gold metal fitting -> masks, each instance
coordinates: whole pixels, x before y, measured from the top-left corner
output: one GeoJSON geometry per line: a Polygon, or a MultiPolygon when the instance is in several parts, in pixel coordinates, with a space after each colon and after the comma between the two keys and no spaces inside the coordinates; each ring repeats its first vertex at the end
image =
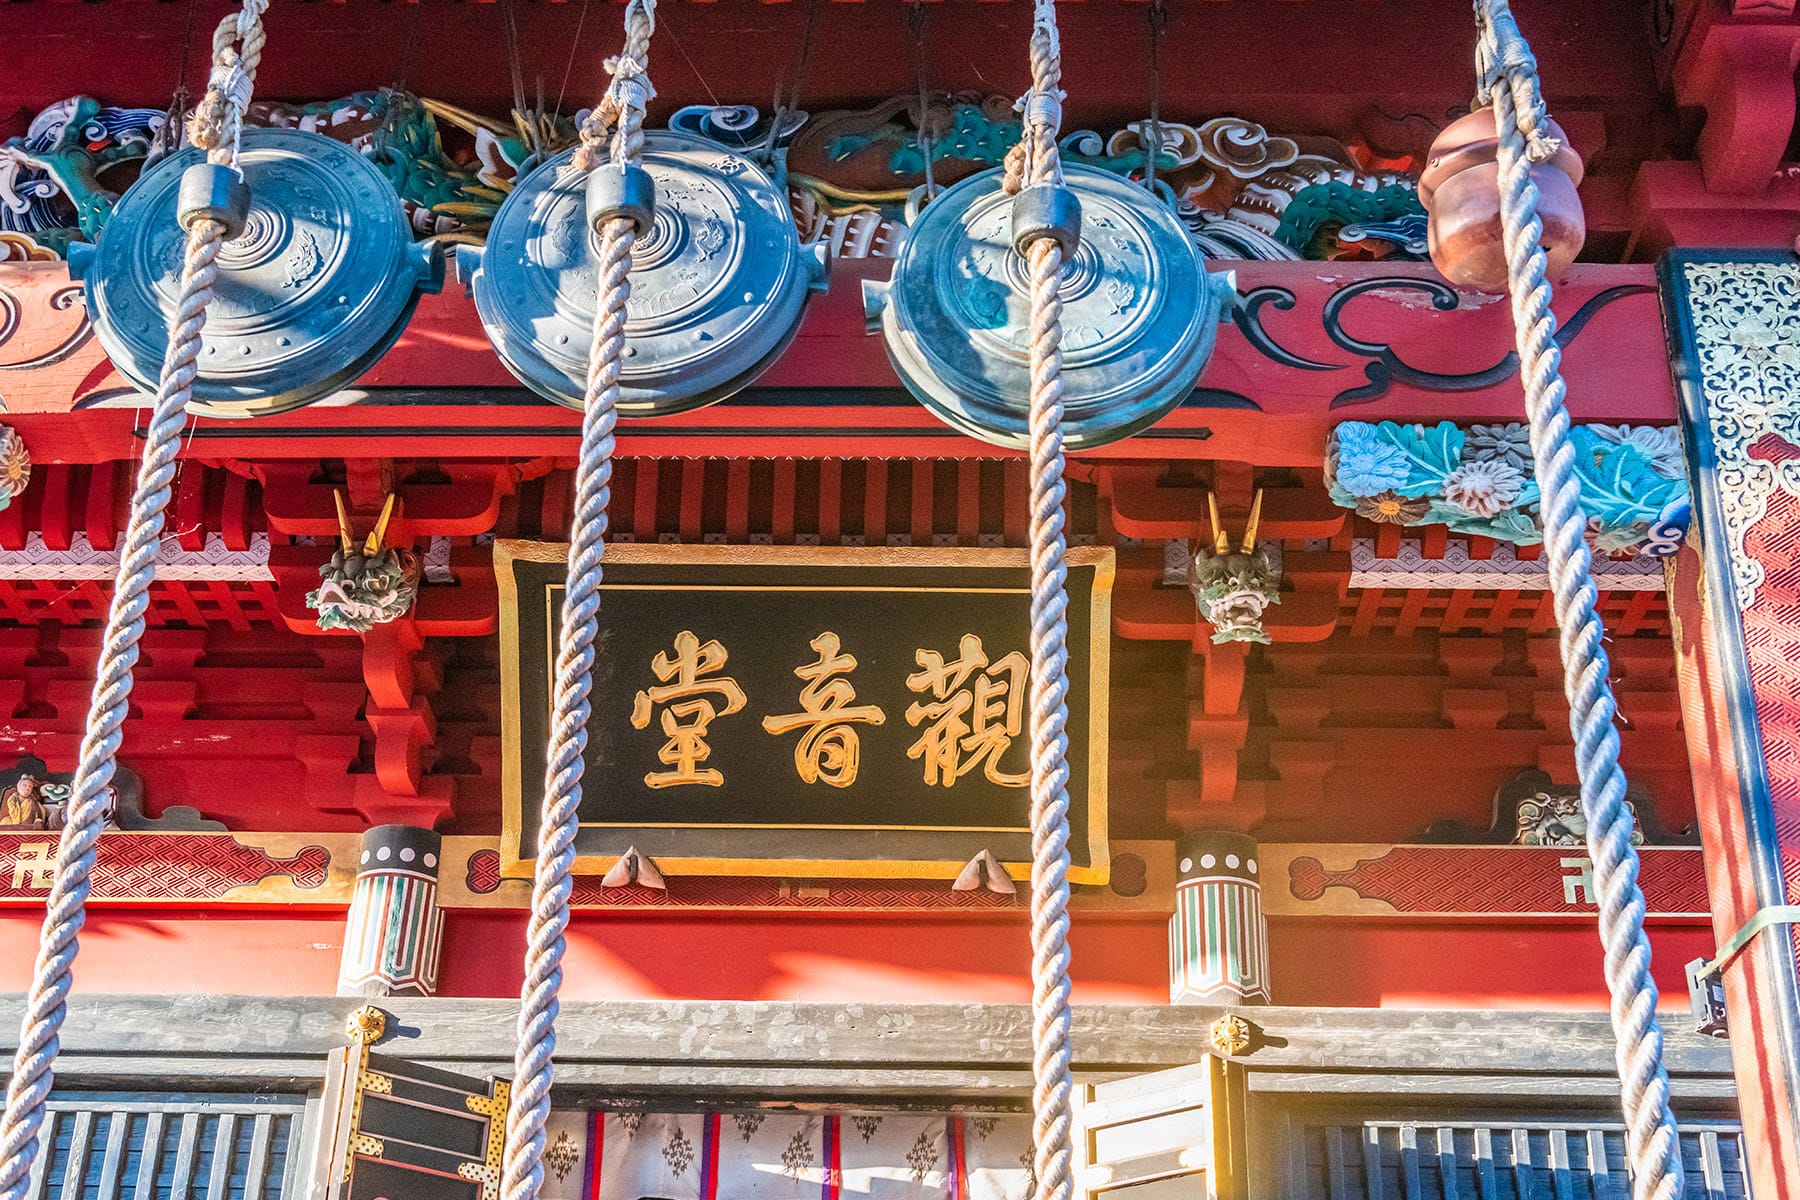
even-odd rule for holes
{"type": "Polygon", "coordinates": [[[351,1013],[346,1023],[346,1035],[353,1042],[366,1047],[378,1041],[385,1035],[387,1015],[384,1011],[373,1006],[364,1006],[351,1013]]]}
{"type": "Polygon", "coordinates": [[[1234,1056],[1244,1054],[1252,1047],[1253,1033],[1250,1023],[1243,1018],[1234,1014],[1228,1014],[1215,1019],[1210,1028],[1210,1040],[1215,1051],[1221,1055],[1234,1056]]]}

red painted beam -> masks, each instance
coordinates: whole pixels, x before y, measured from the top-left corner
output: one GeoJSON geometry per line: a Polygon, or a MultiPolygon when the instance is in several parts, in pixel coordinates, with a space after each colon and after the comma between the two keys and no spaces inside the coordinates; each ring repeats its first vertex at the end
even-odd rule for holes
{"type": "MultiPolygon", "coordinates": [[[[1522,398],[1509,362],[1514,332],[1502,298],[1450,290],[1428,265],[1236,263],[1239,291],[1252,305],[1240,326],[1221,329],[1217,351],[1189,402],[1137,437],[1093,453],[1094,459],[1220,459],[1267,465],[1317,466],[1328,431],[1340,420],[1497,422],[1522,419],[1522,398]]],[[[299,459],[367,457],[568,456],[576,448],[578,416],[518,388],[486,343],[471,302],[456,290],[424,301],[401,342],[353,389],[297,412],[245,421],[195,420],[186,453],[202,458],[299,459]]],[[[650,457],[1012,457],[948,429],[900,390],[879,338],[863,332],[860,281],[892,269],[887,260],[849,260],[836,265],[831,292],[811,306],[795,342],[758,385],[723,404],[664,420],[621,422],[620,454],[650,457]]],[[[68,286],[60,265],[0,265],[0,287],[22,310],[16,333],[0,343],[0,400],[39,464],[134,458],[141,445],[138,400],[83,329],[80,305],[57,308],[52,300],[68,286]]],[[[1674,404],[1653,274],[1648,267],[1586,265],[1573,268],[1558,289],[1557,312],[1570,329],[1563,364],[1577,421],[1671,423],[1674,404]]]]}

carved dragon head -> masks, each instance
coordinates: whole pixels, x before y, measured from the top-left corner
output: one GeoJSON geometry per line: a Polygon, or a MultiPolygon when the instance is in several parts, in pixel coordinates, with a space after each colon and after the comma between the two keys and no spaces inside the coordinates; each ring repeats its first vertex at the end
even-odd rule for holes
{"type": "Polygon", "coordinates": [[[1213,643],[1246,642],[1267,644],[1271,641],[1262,623],[1267,606],[1280,602],[1280,565],[1270,547],[1257,547],[1256,540],[1262,497],[1260,489],[1256,494],[1249,523],[1239,548],[1234,551],[1220,520],[1216,498],[1210,492],[1208,498],[1215,543],[1200,549],[1190,564],[1189,585],[1203,618],[1213,625],[1213,643]]]}
{"type": "Polygon", "coordinates": [[[317,613],[316,623],[321,630],[346,629],[361,633],[404,616],[417,597],[420,570],[417,557],[408,549],[382,545],[395,500],[390,493],[374,530],[359,544],[352,534],[340,492],[336,497],[340,530],[340,545],[331,559],[320,567],[321,585],[306,595],[306,604],[317,613]]]}
{"type": "MultiPolygon", "coordinates": [[[[1513,844],[1526,846],[1585,847],[1587,843],[1588,823],[1578,789],[1563,791],[1539,791],[1517,803],[1513,844]]],[[[1636,819],[1636,805],[1628,801],[1626,807],[1633,820],[1631,844],[1642,845],[1644,838],[1636,819]]]]}

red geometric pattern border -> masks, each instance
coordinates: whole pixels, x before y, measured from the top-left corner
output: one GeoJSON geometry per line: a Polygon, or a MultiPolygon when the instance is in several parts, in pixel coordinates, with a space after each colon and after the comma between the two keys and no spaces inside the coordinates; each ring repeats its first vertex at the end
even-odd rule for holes
{"type": "MultiPolygon", "coordinates": [[[[1741,612],[1745,657],[1755,697],[1778,849],[1788,904],[1800,902],[1800,702],[1800,597],[1800,501],[1780,490],[1769,498],[1765,518],[1745,532],[1743,552],[1761,564],[1764,575],[1755,603],[1741,612]]],[[[1770,435],[1754,451],[1775,462],[1800,456],[1800,448],[1770,435]]],[[[1800,950],[1800,931],[1791,931],[1797,954],[1800,950]]]]}
{"type": "MultiPolygon", "coordinates": [[[[332,861],[331,851],[323,845],[305,845],[290,857],[276,857],[224,833],[140,833],[117,831],[101,835],[92,880],[94,901],[188,902],[225,900],[235,891],[271,880],[283,881],[288,892],[315,893],[320,902],[329,903],[335,898],[324,893],[332,861]]],[[[0,832],[0,905],[41,904],[50,889],[59,836],[49,832],[0,832]]]]}
{"type": "MultiPolygon", "coordinates": [[[[1591,861],[1582,847],[1420,846],[1398,845],[1341,869],[1329,869],[1316,854],[1298,854],[1288,862],[1287,904],[1271,901],[1270,912],[1297,913],[1327,909],[1347,915],[1444,916],[1591,916],[1597,911],[1591,879],[1591,861]]],[[[1709,907],[1700,849],[1689,847],[1642,847],[1642,883],[1650,917],[1693,918],[1708,916],[1709,907]]]]}

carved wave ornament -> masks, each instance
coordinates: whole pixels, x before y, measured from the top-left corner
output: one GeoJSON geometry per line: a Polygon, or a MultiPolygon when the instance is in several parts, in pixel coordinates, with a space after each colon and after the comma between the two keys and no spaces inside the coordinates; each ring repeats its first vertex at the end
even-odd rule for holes
{"type": "MultiPolygon", "coordinates": [[[[1458,533],[1489,537],[1521,546],[1543,541],[1538,492],[1526,427],[1519,423],[1472,426],[1465,430],[1447,421],[1432,425],[1343,422],[1329,436],[1324,473],[1332,501],[1375,523],[1396,525],[1441,524],[1458,533]]],[[[1572,429],[1576,465],[1588,518],[1587,537],[1595,553],[1609,556],[1672,556],[1685,539],[1690,507],[1681,443],[1675,429],[1649,426],[1584,425],[1572,429]]]]}

